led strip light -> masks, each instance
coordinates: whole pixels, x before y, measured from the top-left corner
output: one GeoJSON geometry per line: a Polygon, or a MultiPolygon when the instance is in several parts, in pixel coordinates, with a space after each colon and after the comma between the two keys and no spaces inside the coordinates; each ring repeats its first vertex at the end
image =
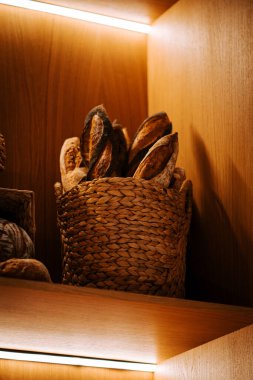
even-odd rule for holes
{"type": "Polygon", "coordinates": [[[119,361],[109,360],[90,358],[71,356],[58,355],[54,354],[49,354],[30,352],[19,351],[9,350],[4,350],[0,349],[0,359],[37,362],[44,363],[59,364],[77,366],[84,366],[101,368],[105,368],[126,370],[130,370],[148,372],[155,372],[156,366],[155,364],[133,362],[119,361]]]}
{"type": "Polygon", "coordinates": [[[29,0],[0,0],[0,4],[9,5],[17,7],[49,13],[67,17],[85,21],[119,28],[147,34],[150,32],[150,25],[129,21],[123,19],[115,18],[98,14],[74,9],[35,1],[29,0]]]}

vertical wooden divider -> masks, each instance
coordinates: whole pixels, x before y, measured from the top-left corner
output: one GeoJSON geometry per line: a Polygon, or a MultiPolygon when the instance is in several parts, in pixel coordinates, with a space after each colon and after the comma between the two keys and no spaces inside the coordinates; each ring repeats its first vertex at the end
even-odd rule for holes
{"type": "Polygon", "coordinates": [[[193,183],[194,204],[187,262],[187,280],[186,289],[188,298],[209,301],[253,306],[253,232],[252,228],[253,224],[253,150],[252,146],[253,124],[253,92],[252,59],[253,4],[251,0],[237,1],[229,1],[223,0],[218,2],[194,0],[181,0],[175,4],[158,19],[153,25],[148,48],[148,82],[149,114],[162,110],[167,111],[179,136],[179,152],[178,165],[185,167],[187,176],[193,183]]]}

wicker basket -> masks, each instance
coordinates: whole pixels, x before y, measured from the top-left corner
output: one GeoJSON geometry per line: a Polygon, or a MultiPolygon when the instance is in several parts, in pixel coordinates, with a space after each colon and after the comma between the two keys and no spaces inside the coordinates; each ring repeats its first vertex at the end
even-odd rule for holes
{"type": "Polygon", "coordinates": [[[68,192],[63,194],[60,183],[55,184],[58,224],[60,230],[63,246],[63,283],[84,286],[128,291],[132,292],[180,297],[184,297],[185,261],[185,254],[192,207],[192,189],[191,182],[187,180],[183,183],[180,191],[172,189],[165,189],[150,181],[115,177],[96,179],[92,181],[83,182],[68,192]]]}

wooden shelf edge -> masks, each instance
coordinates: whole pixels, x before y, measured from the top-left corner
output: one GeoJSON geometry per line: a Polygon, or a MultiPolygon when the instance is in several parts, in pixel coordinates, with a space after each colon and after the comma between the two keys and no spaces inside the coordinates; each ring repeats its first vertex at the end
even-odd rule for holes
{"type": "Polygon", "coordinates": [[[150,363],[159,363],[169,358],[253,323],[253,308],[249,308],[161,297],[115,291],[73,287],[65,285],[45,283],[5,278],[0,278],[0,348],[34,351],[120,360],[136,361],[150,363]]]}
{"type": "Polygon", "coordinates": [[[252,361],[253,339],[253,324],[226,335],[169,359],[159,364],[155,373],[154,380],[176,379],[181,380],[186,379],[185,374],[187,374],[187,379],[201,379],[206,377],[206,374],[212,374],[212,378],[218,379],[222,377],[228,379],[252,379],[253,373],[252,361]]]}

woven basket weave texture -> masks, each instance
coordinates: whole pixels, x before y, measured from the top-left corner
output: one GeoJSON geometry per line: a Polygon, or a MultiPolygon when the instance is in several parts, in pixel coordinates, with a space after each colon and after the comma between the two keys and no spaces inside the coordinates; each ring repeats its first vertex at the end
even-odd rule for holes
{"type": "Polygon", "coordinates": [[[0,133],[0,171],[3,171],[5,169],[6,161],[6,149],[4,136],[0,133]]]}
{"type": "Polygon", "coordinates": [[[63,250],[63,283],[68,284],[126,291],[175,297],[184,297],[185,265],[185,254],[192,207],[192,188],[190,180],[186,180],[179,191],[174,189],[164,189],[152,181],[113,177],[96,179],[92,181],[83,182],[63,195],[60,183],[55,184],[58,224],[61,235],[63,250]]]}

